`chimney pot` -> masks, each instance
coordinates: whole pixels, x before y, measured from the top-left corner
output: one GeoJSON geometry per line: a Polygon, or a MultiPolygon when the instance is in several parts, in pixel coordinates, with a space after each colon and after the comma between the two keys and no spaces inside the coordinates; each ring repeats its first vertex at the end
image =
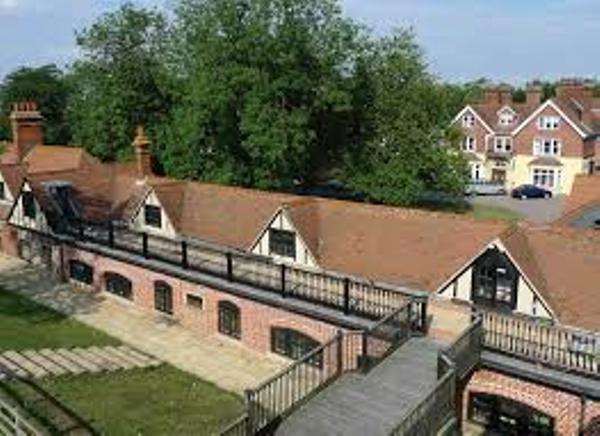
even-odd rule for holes
{"type": "Polygon", "coordinates": [[[133,144],[135,150],[136,160],[136,167],[139,178],[143,178],[152,175],[152,157],[150,147],[151,143],[146,134],[143,126],[138,126],[133,144]]]}

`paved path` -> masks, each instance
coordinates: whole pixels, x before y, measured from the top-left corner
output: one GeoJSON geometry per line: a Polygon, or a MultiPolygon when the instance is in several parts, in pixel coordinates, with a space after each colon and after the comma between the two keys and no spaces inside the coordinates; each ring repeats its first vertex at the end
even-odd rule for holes
{"type": "Polygon", "coordinates": [[[408,412],[431,391],[437,380],[437,355],[441,345],[428,338],[412,338],[366,375],[355,373],[347,374],[303,406],[284,421],[276,432],[276,436],[387,436],[408,412]]]}
{"type": "Polygon", "coordinates": [[[54,349],[15,351],[6,351],[0,354],[0,373],[3,367],[21,377],[32,378],[41,378],[54,376],[77,375],[88,373],[110,372],[138,368],[156,367],[162,364],[160,360],[123,345],[116,347],[112,346],[68,349],[54,349]]]}
{"type": "Polygon", "coordinates": [[[562,214],[567,197],[563,195],[559,195],[550,199],[534,199],[526,200],[514,199],[509,196],[479,196],[468,199],[471,203],[504,208],[515,212],[522,216],[525,220],[537,223],[548,223],[557,220],[562,214]]]}
{"type": "MultiPolygon", "coordinates": [[[[240,393],[268,378],[286,365],[282,360],[269,358],[249,350],[224,338],[217,337],[203,338],[196,333],[182,327],[176,322],[165,322],[165,318],[149,314],[128,303],[122,303],[114,298],[94,295],[81,291],[73,291],[69,285],[53,285],[44,272],[30,266],[19,260],[0,255],[0,288],[11,290],[25,295],[39,303],[71,316],[79,321],[105,332],[141,351],[215,384],[224,389],[240,393]]],[[[90,366],[95,363],[90,361],[90,366]]]]}

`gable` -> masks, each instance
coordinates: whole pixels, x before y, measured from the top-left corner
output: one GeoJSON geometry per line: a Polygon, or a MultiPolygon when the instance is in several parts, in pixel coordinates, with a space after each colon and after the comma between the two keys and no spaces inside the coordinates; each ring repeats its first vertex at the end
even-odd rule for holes
{"type": "Polygon", "coordinates": [[[47,219],[41,206],[30,184],[26,180],[23,184],[11,211],[9,217],[8,222],[12,225],[22,228],[44,233],[48,233],[50,230],[47,219]],[[32,198],[33,206],[35,213],[33,217],[28,215],[26,204],[24,197],[32,198]]]}
{"type": "Polygon", "coordinates": [[[319,266],[312,252],[290,217],[283,208],[280,208],[261,232],[257,238],[250,251],[255,254],[272,257],[278,260],[289,260],[301,265],[309,267],[317,267],[319,266]],[[271,252],[270,247],[270,243],[271,229],[276,230],[280,230],[288,232],[293,232],[295,236],[295,259],[285,258],[271,252]]]}
{"type": "Polygon", "coordinates": [[[454,119],[451,124],[454,125],[458,123],[459,127],[462,127],[462,118],[466,115],[471,115],[475,117],[476,123],[479,123],[488,133],[493,134],[493,130],[483,119],[472,106],[468,105],[459,112],[459,113],[454,119]]]}
{"type": "Polygon", "coordinates": [[[132,219],[131,225],[136,230],[171,238],[177,237],[177,232],[165,209],[159,199],[154,190],[150,190],[145,197],[139,206],[132,219]],[[146,206],[148,206],[160,209],[160,227],[146,223],[146,206]]]}
{"type": "Polygon", "coordinates": [[[543,104],[520,124],[512,133],[515,136],[532,123],[536,123],[539,116],[546,113],[555,115],[560,117],[561,121],[570,126],[577,134],[583,138],[587,138],[587,134],[569,117],[562,111],[558,105],[551,100],[548,100],[543,104]]]}

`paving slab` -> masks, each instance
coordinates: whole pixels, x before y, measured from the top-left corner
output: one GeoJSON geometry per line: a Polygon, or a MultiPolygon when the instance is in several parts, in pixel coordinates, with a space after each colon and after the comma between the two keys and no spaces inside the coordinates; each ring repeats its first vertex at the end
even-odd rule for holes
{"type": "Polygon", "coordinates": [[[101,372],[103,370],[92,362],[88,361],[73,350],[61,349],[55,351],[56,353],[71,361],[75,364],[84,368],[85,368],[86,372],[95,373],[101,372]]]}
{"type": "Polygon", "coordinates": [[[106,350],[118,356],[125,361],[135,366],[140,368],[144,368],[148,366],[148,364],[146,360],[135,357],[128,354],[119,348],[117,347],[106,347],[106,350]]]}
{"type": "Polygon", "coordinates": [[[52,375],[59,376],[65,375],[69,373],[69,371],[50,360],[36,351],[23,351],[21,354],[36,364],[44,369],[52,375]]]}
{"type": "Polygon", "coordinates": [[[23,377],[24,378],[29,376],[30,374],[28,372],[18,365],[10,360],[0,355],[0,366],[4,367],[19,377],[23,377]]]}
{"type": "Polygon", "coordinates": [[[72,361],[67,359],[53,350],[49,349],[44,349],[39,351],[40,354],[64,368],[71,374],[78,375],[86,372],[86,369],[76,364],[72,361]]]}
{"type": "Polygon", "coordinates": [[[19,353],[14,351],[7,351],[2,354],[2,356],[10,360],[25,370],[29,373],[36,378],[42,378],[49,375],[49,371],[46,370],[42,367],[31,361],[19,353]]]}
{"type": "Polygon", "coordinates": [[[113,348],[111,347],[104,347],[102,350],[103,355],[107,356],[107,358],[112,358],[116,362],[117,362],[121,365],[122,369],[131,369],[136,368],[143,367],[143,365],[141,366],[131,360],[124,357],[113,348]]]}
{"type": "Polygon", "coordinates": [[[159,366],[163,363],[161,361],[153,357],[140,352],[125,345],[123,345],[116,348],[121,351],[121,352],[138,360],[138,361],[142,362],[146,365],[152,367],[159,366]]]}
{"type": "Polygon", "coordinates": [[[122,367],[119,362],[118,362],[113,359],[111,359],[103,353],[101,348],[97,347],[91,347],[85,349],[85,357],[93,362],[99,366],[104,370],[109,371],[116,371],[122,369],[122,367]]]}

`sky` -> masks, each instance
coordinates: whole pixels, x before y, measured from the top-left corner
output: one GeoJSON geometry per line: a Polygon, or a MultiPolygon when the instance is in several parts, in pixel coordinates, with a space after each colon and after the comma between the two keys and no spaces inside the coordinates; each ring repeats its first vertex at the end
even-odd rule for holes
{"type": "MultiPolygon", "coordinates": [[[[521,84],[532,79],[554,79],[574,76],[600,78],[600,0],[341,0],[344,12],[383,36],[396,27],[412,27],[425,51],[431,70],[442,79],[455,82],[473,80],[484,77],[494,80],[521,84]]],[[[122,0],[0,0],[0,78],[18,66],[54,63],[64,67],[76,56],[74,31],[90,24],[99,14],[117,7],[122,0]]],[[[172,0],[133,0],[138,5],[163,7],[172,0]]]]}

